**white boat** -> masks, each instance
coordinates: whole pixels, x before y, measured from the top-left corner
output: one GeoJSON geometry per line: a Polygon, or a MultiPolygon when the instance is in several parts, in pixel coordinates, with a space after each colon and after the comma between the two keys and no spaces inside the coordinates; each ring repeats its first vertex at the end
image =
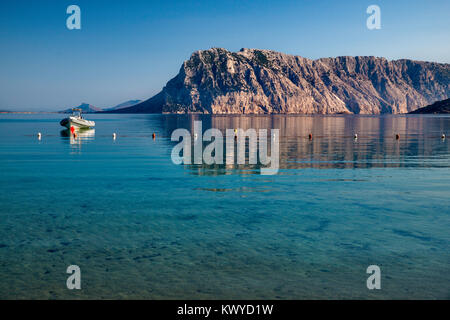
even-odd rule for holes
{"type": "Polygon", "coordinates": [[[91,128],[95,126],[95,122],[93,121],[87,120],[82,117],[82,111],[83,110],[74,108],[73,110],[72,108],[72,116],[70,116],[60,121],[60,125],[69,129],[73,128],[76,129],[84,129],[91,128]]]}

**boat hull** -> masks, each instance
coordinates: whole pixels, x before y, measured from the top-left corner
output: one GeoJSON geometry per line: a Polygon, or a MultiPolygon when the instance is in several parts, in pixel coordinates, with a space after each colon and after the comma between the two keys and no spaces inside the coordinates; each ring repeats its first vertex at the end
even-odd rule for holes
{"type": "Polygon", "coordinates": [[[84,129],[91,128],[95,126],[95,122],[75,117],[69,117],[62,120],[61,119],[60,125],[69,129],[73,127],[76,129],[84,129]]]}

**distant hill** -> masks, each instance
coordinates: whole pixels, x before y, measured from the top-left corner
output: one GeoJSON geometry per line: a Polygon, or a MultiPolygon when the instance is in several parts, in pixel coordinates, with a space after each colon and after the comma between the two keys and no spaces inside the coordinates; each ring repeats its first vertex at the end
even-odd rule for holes
{"type": "Polygon", "coordinates": [[[450,114],[450,99],[445,99],[447,100],[438,101],[428,106],[418,109],[409,113],[413,114],[450,114]]]}
{"type": "Polygon", "coordinates": [[[167,83],[160,93],[149,99],[130,107],[108,112],[125,113],[197,113],[220,114],[262,114],[266,113],[313,114],[331,114],[352,113],[356,114],[407,113],[421,107],[450,97],[450,64],[409,60],[403,59],[390,61],[384,58],[368,56],[325,58],[314,60],[268,50],[244,49],[238,52],[232,52],[219,48],[213,48],[208,50],[196,51],[183,64],[178,75],[167,83]]]}
{"type": "MultiPolygon", "coordinates": [[[[83,113],[93,113],[97,112],[102,111],[102,109],[86,103],[82,103],[82,104],[76,107],[72,107],[75,108],[81,109],[83,113]]],[[[62,113],[72,113],[72,108],[67,109],[59,112],[62,113]]]]}
{"type": "MultiPolygon", "coordinates": [[[[119,104],[113,107],[105,108],[100,108],[87,103],[83,103],[79,106],[73,107],[74,108],[82,109],[82,112],[85,113],[107,112],[113,112],[121,109],[130,107],[141,102],[141,100],[129,100],[127,101],[119,104]]],[[[72,113],[72,109],[73,108],[71,108],[64,110],[58,112],[60,113],[72,113]]]]}
{"type": "Polygon", "coordinates": [[[102,110],[104,111],[109,111],[118,110],[132,106],[141,102],[141,100],[129,100],[127,101],[110,108],[106,108],[102,110]]]}

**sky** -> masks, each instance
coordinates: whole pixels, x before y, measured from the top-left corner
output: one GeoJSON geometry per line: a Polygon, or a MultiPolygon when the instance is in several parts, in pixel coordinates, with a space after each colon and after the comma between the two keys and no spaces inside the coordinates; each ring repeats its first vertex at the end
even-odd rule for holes
{"type": "Polygon", "coordinates": [[[60,0],[48,1],[1,0],[0,5],[0,110],[25,111],[53,111],[65,109],[86,102],[98,107],[109,107],[131,99],[147,99],[160,91],[167,82],[177,74],[184,60],[188,60],[192,52],[213,47],[220,47],[233,51],[248,48],[268,49],[313,59],[346,55],[369,55],[397,59],[401,58],[450,63],[450,1],[379,1],[373,0],[337,1],[307,0],[303,1],[271,0],[192,0],[140,1],[60,0]],[[368,5],[379,5],[381,12],[381,29],[369,30],[366,25],[368,5]],[[71,5],[79,5],[81,12],[81,29],[68,30],[66,8],[71,5]]]}

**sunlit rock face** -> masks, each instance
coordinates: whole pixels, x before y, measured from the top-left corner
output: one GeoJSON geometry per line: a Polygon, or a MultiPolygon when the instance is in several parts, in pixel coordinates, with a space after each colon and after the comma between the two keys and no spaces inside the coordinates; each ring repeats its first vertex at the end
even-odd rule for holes
{"type": "Polygon", "coordinates": [[[438,63],[407,60],[406,59],[390,61],[384,58],[370,57],[351,57],[323,58],[314,60],[267,50],[242,49],[238,52],[232,52],[219,48],[213,48],[208,50],[196,51],[183,64],[178,75],[167,83],[159,94],[135,106],[121,110],[121,112],[156,113],[260,114],[275,113],[331,114],[342,113],[369,114],[392,113],[406,113],[438,100],[442,100],[450,97],[450,65],[438,63]]]}

